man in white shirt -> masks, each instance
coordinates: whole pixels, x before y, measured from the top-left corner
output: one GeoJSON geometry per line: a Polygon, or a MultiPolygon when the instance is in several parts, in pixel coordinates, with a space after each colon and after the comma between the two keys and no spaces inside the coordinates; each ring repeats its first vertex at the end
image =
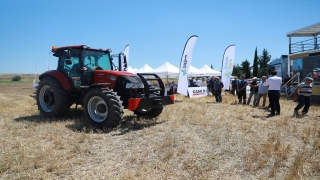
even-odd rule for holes
{"type": "Polygon", "coordinates": [[[271,109],[271,114],[267,115],[270,117],[277,115],[280,115],[280,105],[279,101],[280,97],[280,91],[282,82],[282,78],[281,77],[277,77],[277,73],[276,71],[272,71],[271,74],[272,76],[268,78],[264,84],[262,85],[267,86],[268,86],[268,95],[270,103],[271,109]]]}
{"type": "Polygon", "coordinates": [[[195,83],[196,87],[200,87],[201,81],[201,79],[200,81],[198,77],[197,76],[195,83]]]}

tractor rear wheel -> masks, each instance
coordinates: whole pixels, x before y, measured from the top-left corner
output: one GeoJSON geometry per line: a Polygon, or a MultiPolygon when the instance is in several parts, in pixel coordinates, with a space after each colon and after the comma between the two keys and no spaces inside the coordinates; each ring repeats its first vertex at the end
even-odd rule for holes
{"type": "Polygon", "coordinates": [[[67,94],[58,80],[52,77],[47,77],[43,79],[42,79],[37,89],[36,96],[36,98],[39,111],[40,109],[40,114],[44,115],[46,117],[56,117],[63,116],[67,115],[70,110],[69,104],[68,103],[67,94]]]}
{"type": "Polygon", "coordinates": [[[150,108],[152,109],[147,109],[135,110],[134,113],[135,114],[139,117],[148,118],[153,118],[157,117],[161,114],[163,110],[163,106],[158,106],[160,107],[150,108]]]}
{"type": "Polygon", "coordinates": [[[117,96],[115,92],[111,89],[96,88],[92,88],[92,89],[88,91],[84,97],[84,110],[85,114],[90,120],[93,124],[101,128],[104,127],[110,127],[112,128],[117,126],[120,122],[122,118],[123,113],[123,109],[122,102],[119,96],[117,96]]]}

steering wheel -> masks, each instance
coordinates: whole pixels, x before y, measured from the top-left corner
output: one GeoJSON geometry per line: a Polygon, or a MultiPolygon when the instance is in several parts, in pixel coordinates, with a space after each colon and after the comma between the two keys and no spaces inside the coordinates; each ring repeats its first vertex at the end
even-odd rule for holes
{"type": "Polygon", "coordinates": [[[96,70],[103,70],[103,68],[99,66],[98,67],[97,65],[96,70]]]}

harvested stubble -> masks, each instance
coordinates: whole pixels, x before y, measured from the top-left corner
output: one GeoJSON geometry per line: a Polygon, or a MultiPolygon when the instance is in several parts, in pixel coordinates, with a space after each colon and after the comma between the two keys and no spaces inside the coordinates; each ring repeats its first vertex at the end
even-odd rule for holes
{"type": "Polygon", "coordinates": [[[132,179],[282,179],[320,179],[320,115],[319,106],[312,106],[308,118],[297,119],[291,117],[295,103],[281,98],[282,115],[266,119],[269,112],[263,109],[240,105],[230,105],[233,101],[230,95],[223,95],[223,103],[215,104],[213,97],[190,99],[178,95],[176,96],[181,102],[165,107],[164,112],[155,120],[138,120],[131,111],[126,111],[122,124],[116,130],[105,129],[101,130],[90,127],[85,121],[82,111],[73,109],[68,118],[52,119],[45,119],[39,115],[35,101],[30,95],[33,90],[29,83],[11,83],[6,85],[0,84],[0,174],[0,179],[132,179]]]}

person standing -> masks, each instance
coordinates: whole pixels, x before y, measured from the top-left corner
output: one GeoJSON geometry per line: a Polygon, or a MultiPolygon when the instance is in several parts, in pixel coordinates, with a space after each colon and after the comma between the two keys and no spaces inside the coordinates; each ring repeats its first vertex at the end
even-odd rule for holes
{"type": "Polygon", "coordinates": [[[242,74],[241,79],[238,83],[237,90],[239,102],[240,105],[242,102],[243,99],[243,104],[246,104],[246,87],[248,84],[248,82],[246,81],[244,76],[242,74]]]}
{"type": "Polygon", "coordinates": [[[170,90],[170,95],[176,94],[177,92],[176,93],[177,89],[177,83],[176,85],[174,81],[172,81],[169,85],[170,89],[169,92],[170,90]]]}
{"type": "Polygon", "coordinates": [[[298,86],[295,90],[295,97],[298,93],[299,94],[298,99],[299,104],[294,108],[294,115],[298,117],[302,117],[307,116],[308,111],[310,106],[311,100],[312,90],[312,86],[313,78],[309,77],[307,77],[305,82],[302,83],[298,85],[298,86]],[[301,116],[299,115],[298,110],[302,108],[304,105],[301,116]]]}
{"type": "Polygon", "coordinates": [[[257,77],[253,77],[252,82],[250,85],[250,92],[248,100],[247,105],[249,105],[251,100],[252,96],[254,96],[253,105],[254,106],[256,102],[258,93],[258,89],[259,85],[257,83],[257,77]]]}
{"type": "Polygon", "coordinates": [[[271,109],[271,114],[267,115],[270,117],[277,115],[280,115],[280,105],[279,101],[280,97],[280,90],[282,82],[282,78],[281,77],[277,77],[277,73],[276,71],[272,71],[271,73],[271,77],[269,77],[263,85],[266,86],[268,86],[268,93],[271,109]]]}
{"type": "Polygon", "coordinates": [[[195,83],[196,87],[200,87],[201,81],[197,76],[195,83]]]}
{"type": "Polygon", "coordinates": [[[200,85],[200,87],[206,87],[207,85],[207,84],[204,78],[202,78],[200,85]]]}
{"type": "Polygon", "coordinates": [[[255,104],[254,105],[254,106],[258,106],[260,102],[261,97],[263,97],[263,106],[262,104],[263,108],[266,104],[266,98],[268,94],[268,87],[264,86],[263,84],[266,80],[266,76],[262,76],[262,80],[259,85],[258,92],[258,96],[255,104]]]}
{"type": "Polygon", "coordinates": [[[223,83],[221,82],[219,77],[216,77],[216,80],[214,84],[214,93],[216,100],[217,104],[219,102],[221,103],[222,102],[222,98],[221,94],[222,90],[224,87],[223,83]]]}
{"type": "Polygon", "coordinates": [[[239,82],[237,78],[237,76],[235,76],[233,81],[231,83],[231,94],[235,96],[237,94],[237,90],[238,82],[239,82]]]}
{"type": "Polygon", "coordinates": [[[206,92],[207,90],[207,96],[211,95],[210,94],[210,83],[209,85],[210,78],[208,77],[206,81],[207,88],[206,92]]]}
{"type": "Polygon", "coordinates": [[[196,87],[194,81],[194,77],[192,77],[189,81],[189,87],[196,87]]]}
{"type": "Polygon", "coordinates": [[[214,76],[212,76],[208,83],[210,88],[210,91],[214,97],[214,85],[215,81],[214,76]]]}

